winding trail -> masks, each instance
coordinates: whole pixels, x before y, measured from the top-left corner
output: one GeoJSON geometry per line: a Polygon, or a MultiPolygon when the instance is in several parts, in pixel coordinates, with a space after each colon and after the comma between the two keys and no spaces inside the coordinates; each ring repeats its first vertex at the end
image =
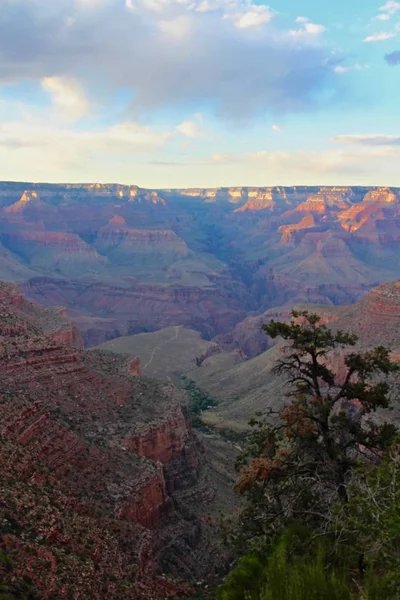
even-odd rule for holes
{"type": "Polygon", "coordinates": [[[175,326],[175,333],[173,337],[165,341],[159,346],[155,347],[152,352],[150,359],[143,368],[142,371],[144,372],[152,363],[155,355],[158,350],[161,350],[162,347],[178,338],[180,326],[175,326]]]}

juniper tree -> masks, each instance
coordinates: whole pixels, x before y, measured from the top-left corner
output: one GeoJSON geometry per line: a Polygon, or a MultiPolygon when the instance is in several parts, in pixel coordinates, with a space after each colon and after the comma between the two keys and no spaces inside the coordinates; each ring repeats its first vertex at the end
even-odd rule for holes
{"type": "Polygon", "coordinates": [[[246,507],[241,514],[242,530],[247,538],[259,538],[281,529],[291,522],[296,521],[313,528],[328,527],[330,511],[336,501],[347,502],[347,485],[353,469],[360,460],[376,462],[382,451],[393,441],[395,427],[373,414],[379,409],[389,409],[390,397],[387,376],[397,368],[390,358],[389,350],[381,346],[364,352],[356,350],[357,336],[340,331],[334,332],[320,322],[320,316],[306,312],[293,311],[291,323],[272,321],[262,329],[273,339],[281,338],[286,343],[274,370],[287,387],[286,403],[271,423],[272,412],[251,422],[253,429],[246,447],[238,459],[239,478],[235,486],[247,500],[246,507]],[[334,357],[343,361],[340,368],[331,367],[334,357]]]}

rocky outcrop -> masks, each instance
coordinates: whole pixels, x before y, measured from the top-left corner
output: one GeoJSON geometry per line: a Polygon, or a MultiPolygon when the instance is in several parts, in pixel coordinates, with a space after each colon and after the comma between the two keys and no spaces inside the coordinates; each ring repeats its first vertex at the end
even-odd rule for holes
{"type": "Polygon", "coordinates": [[[388,188],[370,190],[365,196],[362,201],[339,214],[338,218],[343,229],[354,233],[364,229],[368,231],[372,231],[377,228],[377,223],[387,220],[389,217],[399,219],[400,215],[400,196],[398,192],[388,188]]]}
{"type": "Polygon", "coordinates": [[[128,369],[128,373],[132,376],[136,377],[140,377],[142,374],[142,368],[140,358],[137,356],[129,360],[127,365],[128,369]]]}
{"type": "Polygon", "coordinates": [[[240,323],[229,333],[216,337],[215,340],[224,350],[231,352],[238,348],[243,352],[246,357],[251,358],[259,355],[275,345],[276,342],[267,336],[261,327],[265,324],[268,324],[271,320],[289,322],[292,317],[292,310],[308,310],[312,312],[316,312],[321,318],[321,324],[327,324],[337,320],[340,310],[338,307],[310,304],[298,305],[294,304],[280,307],[275,309],[271,309],[260,315],[248,317],[240,323]]]}
{"type": "Polygon", "coordinates": [[[276,204],[274,200],[274,190],[271,188],[265,190],[253,189],[248,191],[247,198],[248,198],[246,203],[235,211],[236,213],[240,213],[248,211],[260,211],[268,209],[270,210],[274,208],[276,204]]]}
{"type": "Polygon", "coordinates": [[[388,283],[373,289],[361,299],[358,303],[353,306],[343,308],[339,313],[335,328],[353,332],[360,338],[360,342],[364,347],[381,345],[385,345],[395,352],[400,350],[400,281],[388,283]]]}
{"type": "Polygon", "coordinates": [[[125,221],[121,222],[121,217],[115,217],[109,221],[109,226],[100,229],[95,242],[96,246],[104,252],[108,249],[117,246],[131,247],[133,252],[141,254],[145,253],[150,249],[160,253],[173,251],[176,255],[185,256],[189,255],[189,251],[185,242],[176,235],[173,231],[167,230],[153,230],[131,229],[127,227],[125,221]]]}
{"type": "Polygon", "coordinates": [[[81,327],[86,345],[95,345],[122,334],[127,335],[174,325],[184,325],[210,337],[230,331],[251,312],[259,313],[288,302],[354,302],[371,287],[400,277],[398,246],[400,239],[400,190],[392,188],[332,187],[245,187],[159,191],[115,184],[61,185],[21,183],[2,183],[0,187],[0,278],[22,282],[31,298],[50,305],[64,304],[81,327]]]}
{"type": "MultiPolygon", "coordinates": [[[[215,288],[201,288],[193,286],[164,286],[132,284],[128,287],[121,287],[99,284],[88,285],[83,283],[45,278],[33,279],[20,287],[32,301],[44,302],[48,305],[57,305],[62,304],[72,307],[75,311],[100,317],[107,315],[107,319],[104,323],[105,339],[112,339],[114,331],[127,335],[166,327],[178,324],[196,329],[208,339],[221,331],[228,331],[245,317],[245,312],[236,296],[241,295],[246,298],[245,290],[238,290],[234,296],[227,290],[222,291],[215,288]]],[[[77,323],[81,330],[85,339],[89,338],[87,332],[93,326],[99,330],[103,329],[101,319],[93,324],[93,320],[78,319],[77,323]]],[[[104,339],[96,339],[96,345],[104,339]]]]}
{"type": "Polygon", "coordinates": [[[43,209],[46,205],[40,200],[37,192],[33,190],[31,191],[24,191],[24,192],[19,200],[10,206],[7,206],[4,210],[6,214],[21,213],[28,207],[36,206],[38,208],[42,207],[43,209]]]}
{"type": "MultiPolygon", "coordinates": [[[[68,590],[72,590],[76,572],[65,557],[59,555],[58,547],[78,548],[80,536],[90,539],[89,530],[97,530],[95,544],[85,551],[85,560],[102,566],[94,567],[105,581],[114,576],[113,567],[108,568],[103,560],[106,547],[120,547],[111,562],[118,561],[120,584],[95,597],[112,599],[141,597],[139,583],[134,585],[135,596],[120,587],[150,572],[156,574],[166,548],[153,552],[152,531],[162,533],[166,542],[177,535],[183,535],[181,546],[185,544],[185,528],[192,530],[194,516],[189,506],[174,501],[175,491],[185,489],[202,499],[196,489],[207,470],[203,447],[193,433],[183,398],[171,385],[164,385],[138,377],[140,368],[137,360],[127,364],[126,358],[97,351],[88,353],[69,346],[67,336],[61,341],[56,329],[51,336],[44,333],[43,324],[50,329],[65,318],[63,309],[52,311],[27,302],[15,286],[0,283],[0,357],[1,453],[7,479],[0,481],[0,518],[4,509],[16,519],[23,519],[23,527],[15,533],[8,551],[17,548],[20,555],[15,558],[17,566],[29,550],[26,546],[40,547],[40,541],[45,535],[54,564],[52,584],[55,590],[61,589],[63,573],[69,574],[68,590]],[[36,503],[31,485],[38,487],[37,493],[52,502],[50,523],[42,525],[45,515],[35,517],[24,508],[36,503]],[[13,500],[16,490],[10,488],[8,476],[17,469],[20,486],[25,482],[23,507],[13,500]],[[69,529],[70,520],[80,523],[83,517],[88,521],[87,529],[69,529]],[[69,516],[58,515],[54,507],[61,503],[69,516]],[[31,525],[34,533],[21,535],[31,525]]],[[[197,536],[191,542],[187,567],[202,576],[208,568],[202,540],[202,529],[199,521],[197,536]],[[193,560],[202,566],[196,571],[193,560]]],[[[78,590],[95,584],[85,575],[78,590]]],[[[150,593],[145,583],[143,598],[154,597],[150,593]]],[[[169,564],[174,565],[173,553],[169,552],[169,564]]],[[[158,599],[159,590],[153,593],[158,599]]]]}
{"type": "Polygon", "coordinates": [[[139,523],[144,527],[152,529],[161,521],[167,510],[167,494],[164,473],[161,465],[157,465],[156,471],[150,480],[144,486],[140,491],[140,495],[126,501],[121,507],[118,512],[118,517],[122,519],[139,523]]]}
{"type": "Polygon", "coordinates": [[[279,230],[282,235],[282,243],[286,244],[289,243],[293,243],[296,241],[295,232],[301,231],[314,228],[315,224],[314,218],[311,214],[306,216],[298,223],[293,225],[283,226],[280,227],[279,230]]]}
{"type": "Polygon", "coordinates": [[[154,191],[145,190],[132,186],[129,191],[129,202],[133,202],[138,203],[146,202],[154,205],[158,205],[165,206],[166,204],[165,199],[160,196],[158,192],[154,191]]]}

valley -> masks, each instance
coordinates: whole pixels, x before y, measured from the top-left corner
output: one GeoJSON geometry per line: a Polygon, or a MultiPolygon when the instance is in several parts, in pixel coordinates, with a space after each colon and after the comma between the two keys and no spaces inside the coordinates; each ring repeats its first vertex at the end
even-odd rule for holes
{"type": "MultiPolygon", "coordinates": [[[[290,322],[292,310],[316,312],[331,331],[347,331],[358,335],[357,350],[365,351],[380,344],[390,347],[394,361],[400,360],[400,190],[360,188],[243,188],[212,190],[144,190],[133,186],[20,184],[4,183],[0,185],[0,309],[1,453],[4,466],[0,492],[5,507],[2,551],[12,566],[13,580],[25,589],[119,599],[134,588],[137,598],[193,598],[198,584],[206,597],[227,571],[231,557],[221,540],[220,515],[236,518],[238,499],[233,489],[235,460],[255,414],[280,413],[287,401],[286,382],[273,371],[277,360],[282,357],[283,344],[262,332],[262,326],[272,320],[290,322]],[[191,391],[211,401],[195,415],[191,413],[191,391]],[[84,569],[78,579],[77,560],[83,560],[84,569]]],[[[328,359],[340,378],[345,354],[336,351],[328,359]]],[[[390,376],[393,393],[399,392],[398,376],[390,376]]],[[[399,420],[398,402],[391,413],[392,423],[399,420]]]]}
{"type": "Polygon", "coordinates": [[[86,346],[91,347],[120,336],[147,332],[178,325],[199,331],[206,339],[228,334],[248,316],[290,303],[308,303],[332,305],[347,305],[357,301],[372,287],[400,277],[397,249],[400,238],[400,191],[389,188],[300,187],[288,188],[239,188],[168,190],[147,190],[132,186],[108,185],[67,185],[0,183],[0,279],[18,282],[28,298],[49,306],[64,306],[81,331],[86,346]]]}

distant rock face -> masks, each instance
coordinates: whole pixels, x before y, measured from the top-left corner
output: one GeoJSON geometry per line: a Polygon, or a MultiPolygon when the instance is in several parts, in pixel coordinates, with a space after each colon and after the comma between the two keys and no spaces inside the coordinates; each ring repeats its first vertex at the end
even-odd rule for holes
{"type": "Polygon", "coordinates": [[[128,287],[120,287],[103,284],[87,284],[47,278],[38,278],[21,285],[21,289],[32,300],[55,306],[62,304],[74,307],[74,311],[107,316],[106,321],[81,318],[77,318],[77,324],[87,345],[93,346],[119,335],[124,335],[159,329],[177,324],[191,326],[203,333],[209,339],[214,333],[231,329],[239,319],[243,319],[246,313],[242,308],[239,301],[229,296],[229,292],[191,286],[163,286],[139,285],[134,282],[128,287]]]}
{"type": "Polygon", "coordinates": [[[276,344],[263,330],[262,326],[269,323],[271,320],[289,322],[292,317],[292,309],[307,310],[311,312],[316,312],[321,318],[320,324],[327,324],[337,320],[340,309],[332,306],[302,305],[287,305],[275,309],[271,309],[260,315],[248,317],[234,328],[230,333],[215,337],[215,340],[221,347],[228,351],[232,351],[238,348],[244,353],[246,357],[251,358],[258,356],[276,344]]]}
{"type": "Polygon", "coordinates": [[[246,203],[241,207],[234,212],[240,213],[248,211],[259,211],[269,209],[274,209],[275,205],[273,189],[271,188],[264,191],[255,189],[256,190],[249,190],[247,195],[248,199],[246,203]]]}
{"type": "Polygon", "coordinates": [[[386,284],[373,289],[360,300],[360,302],[353,306],[344,308],[339,312],[337,321],[335,327],[353,332],[360,337],[360,343],[364,346],[372,346],[383,345],[390,348],[397,353],[400,351],[400,281],[386,284]]]}
{"type": "MultiPolygon", "coordinates": [[[[299,223],[291,225],[285,226],[281,226],[279,230],[282,234],[282,243],[286,244],[296,241],[295,232],[314,228],[315,222],[313,215],[309,214],[302,219],[299,223]]],[[[314,210],[313,206],[310,210],[314,210]]]]}
{"type": "Polygon", "coordinates": [[[98,344],[115,336],[181,324],[199,331],[208,338],[227,333],[252,312],[260,313],[288,302],[346,303],[355,302],[372,287],[400,277],[400,192],[394,188],[328,187],[242,187],[209,189],[153,190],[114,184],[67,185],[0,183],[0,278],[20,283],[32,299],[49,304],[65,305],[79,324],[86,345],[98,344]]]}
{"type": "Polygon", "coordinates": [[[170,542],[179,535],[181,549],[187,544],[186,556],[174,557],[174,552],[168,549],[168,561],[171,566],[185,563],[188,570],[201,578],[211,567],[205,555],[200,524],[196,536],[185,536],[185,530],[191,531],[196,518],[181,498],[180,510],[174,503],[174,493],[182,488],[197,496],[197,507],[210,496],[204,495],[201,480],[206,477],[207,467],[203,448],[194,433],[182,398],[173,386],[140,379],[140,363],[138,359],[131,360],[127,367],[126,359],[107,353],[82,351],[73,326],[68,329],[63,309],[50,310],[27,302],[15,285],[0,283],[0,401],[2,413],[0,447],[2,466],[0,477],[0,518],[21,523],[17,529],[0,541],[17,566],[32,564],[32,579],[38,592],[48,588],[50,576],[54,595],[61,587],[73,593],[76,587],[99,598],[165,598],[165,588],[157,579],[157,569],[170,542]],[[67,558],[81,547],[87,567],[77,573],[75,563],[67,558]],[[118,583],[104,595],[99,586],[115,576],[115,564],[119,565],[118,583]],[[144,578],[137,596],[126,595],[125,586],[134,585],[139,576],[144,578]],[[26,563],[26,556],[35,547],[36,561],[26,563]],[[154,541],[161,534],[166,546],[161,550],[154,541]],[[47,539],[46,551],[40,559],[41,539],[47,539]],[[49,507],[40,512],[39,507],[49,502],[49,507]],[[152,573],[154,585],[145,578],[152,573]],[[54,565],[46,572],[48,560],[54,565]],[[41,497],[41,504],[37,503],[35,493],[41,497]]]}
{"type": "Polygon", "coordinates": [[[151,230],[131,229],[127,227],[125,221],[120,217],[114,217],[110,222],[108,227],[100,229],[94,245],[99,248],[104,252],[118,246],[124,246],[127,252],[129,247],[133,253],[140,254],[146,253],[150,249],[162,255],[162,254],[170,251],[179,256],[184,257],[188,255],[189,251],[185,242],[176,235],[173,231],[167,230],[151,230]]]}

